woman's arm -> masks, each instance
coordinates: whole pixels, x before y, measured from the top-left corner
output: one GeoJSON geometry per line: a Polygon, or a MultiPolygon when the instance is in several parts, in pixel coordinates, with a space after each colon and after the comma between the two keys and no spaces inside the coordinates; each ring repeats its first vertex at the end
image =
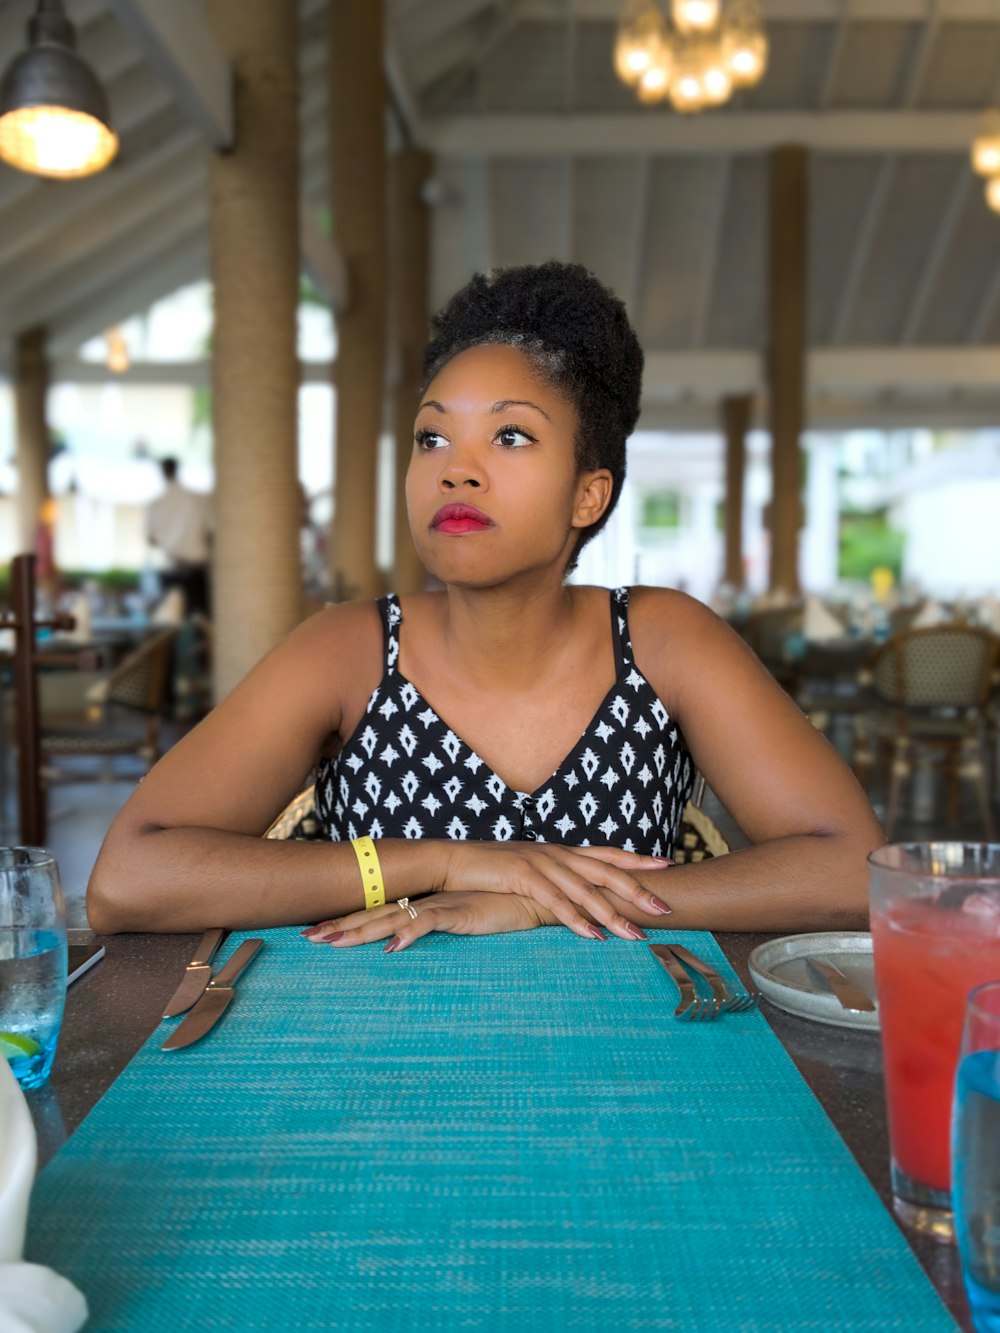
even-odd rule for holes
{"type": "MultiPolygon", "coordinates": [[[[673,908],[670,927],[721,930],[796,930],[867,927],[867,854],[886,840],[863,790],[831,745],[814,728],[737,635],[705,607],[680,593],[642,589],[629,606],[636,660],[682,730],[698,768],[752,845],[726,856],[672,868],[664,878],[655,878],[673,908]]],[[[651,916],[635,917],[642,924],[657,925],[651,916]]],[[[639,875],[651,887],[655,877],[639,875]]]]}

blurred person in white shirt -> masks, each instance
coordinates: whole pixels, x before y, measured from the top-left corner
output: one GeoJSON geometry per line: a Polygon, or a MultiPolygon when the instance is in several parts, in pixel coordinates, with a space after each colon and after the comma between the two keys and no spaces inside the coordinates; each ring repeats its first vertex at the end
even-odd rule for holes
{"type": "Polygon", "coordinates": [[[187,613],[210,614],[209,569],[213,523],[210,497],[187,489],[177,479],[178,463],[175,457],[166,457],[160,461],[165,484],[163,493],[148,506],[146,521],[147,542],[163,552],[168,564],[161,575],[164,588],[178,588],[184,595],[187,613]]]}

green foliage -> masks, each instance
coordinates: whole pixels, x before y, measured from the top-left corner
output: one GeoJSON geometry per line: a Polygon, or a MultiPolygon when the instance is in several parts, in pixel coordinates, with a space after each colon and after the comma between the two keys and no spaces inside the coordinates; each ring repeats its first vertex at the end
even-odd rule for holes
{"type": "Polygon", "coordinates": [[[842,512],[840,518],[838,574],[841,579],[861,579],[867,581],[875,568],[882,566],[891,569],[898,583],[901,579],[905,533],[890,526],[886,510],[867,513],[842,512]]]}
{"type": "Polygon", "coordinates": [[[643,499],[642,526],[650,528],[678,529],[681,524],[681,497],[678,492],[665,490],[647,493],[643,499]]]}

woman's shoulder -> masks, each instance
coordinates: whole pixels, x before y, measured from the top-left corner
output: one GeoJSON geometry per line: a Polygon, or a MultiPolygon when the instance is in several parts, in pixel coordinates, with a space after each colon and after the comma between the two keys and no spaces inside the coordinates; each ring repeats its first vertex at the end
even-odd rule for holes
{"type": "Polygon", "coordinates": [[[692,596],[677,589],[639,586],[629,590],[629,627],[636,661],[664,702],[675,701],[708,672],[716,679],[747,669],[748,649],[739,635],[709,607],[692,596]]]}

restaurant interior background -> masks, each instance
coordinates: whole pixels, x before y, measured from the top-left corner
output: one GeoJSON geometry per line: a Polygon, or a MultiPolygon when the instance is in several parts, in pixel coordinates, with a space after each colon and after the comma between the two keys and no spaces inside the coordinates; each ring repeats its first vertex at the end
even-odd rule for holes
{"type": "MultiPolygon", "coordinates": [[[[362,61],[344,58],[349,29],[329,35],[326,0],[298,3],[298,159],[286,142],[265,165],[288,195],[282,255],[298,236],[297,422],[219,407],[222,360],[212,309],[234,308],[218,284],[223,252],[240,248],[238,212],[226,213],[220,71],[201,57],[224,10],[185,1],[174,22],[141,0],[68,0],[80,51],[103,83],[122,146],[112,167],[84,180],[42,180],[0,166],[0,566],[28,547],[22,476],[33,470],[66,608],[82,584],[98,610],[143,616],[156,604],[158,559],[144,541],[144,509],[162,487],[158,459],[177,455],[185,485],[214,494],[219,514],[215,640],[230,656],[213,670],[216,698],[311,605],[412,582],[395,505],[415,384],[413,330],[474,271],[555,257],[584,263],[624,297],[647,355],[642,418],[630,445],[628,481],[617,516],[587,552],[575,578],[610,585],[639,582],[682,587],[740,623],[756,607],[815,595],[838,614],[846,634],[875,637],[890,608],[931,604],[974,621],[1000,587],[1000,213],[1000,179],[974,170],[973,143],[998,144],[988,110],[1000,99],[1000,4],[973,0],[744,0],[732,6],[767,45],[765,67],[740,86],[711,90],[710,58],[686,71],[705,105],[684,93],[679,62],[668,96],[644,75],[638,87],[621,77],[623,17],[648,14],[650,0],[388,0],[378,35],[382,66],[374,116],[345,148],[333,128],[364,102],[362,61]],[[22,415],[27,383],[41,384],[47,459],[22,415]],[[355,358],[338,402],[338,329],[355,358]],[[302,604],[282,606],[277,570],[301,584],[302,604]],[[290,458],[275,505],[273,475],[261,463],[290,458]],[[365,335],[373,309],[387,336],[365,335]],[[239,548],[236,528],[253,530],[255,544],[239,548]]],[[[33,3],[0,0],[0,52],[18,50],[33,3]]],[[[253,337],[263,365],[277,335],[262,295],[253,337]]],[[[253,289],[256,255],[244,247],[236,268],[253,289]]]]}

